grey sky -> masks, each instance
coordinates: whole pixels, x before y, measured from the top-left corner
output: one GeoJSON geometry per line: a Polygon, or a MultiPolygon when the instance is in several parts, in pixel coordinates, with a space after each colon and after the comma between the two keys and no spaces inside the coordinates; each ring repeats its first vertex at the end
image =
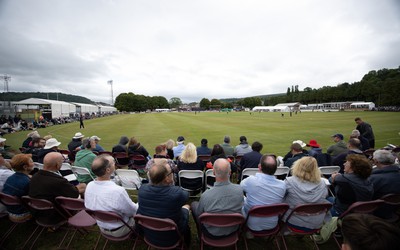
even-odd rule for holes
{"type": "Polygon", "coordinates": [[[304,0],[300,1],[238,0],[75,0],[64,1],[44,0],[0,0],[0,74],[11,75],[10,91],[54,91],[84,96],[95,101],[110,102],[111,96],[107,81],[112,79],[114,84],[114,97],[123,92],[129,92],[151,96],[180,97],[184,102],[199,101],[204,97],[211,99],[217,98],[242,97],[285,92],[288,86],[299,85],[300,91],[306,87],[318,88],[327,85],[359,81],[367,71],[384,68],[394,68],[400,66],[400,3],[395,0],[335,0],[304,0]]]}

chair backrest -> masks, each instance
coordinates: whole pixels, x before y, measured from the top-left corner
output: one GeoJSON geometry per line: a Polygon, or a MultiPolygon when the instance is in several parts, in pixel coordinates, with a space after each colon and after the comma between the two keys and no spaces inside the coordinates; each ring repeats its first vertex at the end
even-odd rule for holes
{"type": "Polygon", "coordinates": [[[137,169],[144,169],[146,165],[146,157],[140,154],[130,154],[129,157],[131,165],[132,168],[137,169]]]}
{"type": "Polygon", "coordinates": [[[378,208],[385,203],[385,202],[386,201],[378,199],[380,200],[366,201],[361,201],[353,203],[348,209],[339,216],[339,220],[348,214],[353,213],[371,213],[375,211],[378,208]]]}
{"type": "Polygon", "coordinates": [[[278,204],[264,205],[254,206],[249,210],[247,220],[249,216],[260,217],[272,217],[279,216],[280,219],[285,213],[286,213],[289,208],[289,205],[285,203],[276,203],[278,204]]]}
{"type": "Polygon", "coordinates": [[[340,170],[340,166],[323,166],[319,167],[319,168],[321,172],[321,174],[326,175],[330,175],[335,172],[339,172],[340,170]]]}
{"type": "Polygon", "coordinates": [[[43,169],[43,164],[38,162],[34,162],[34,168],[38,168],[36,169],[41,170],[43,169]]]}
{"type": "Polygon", "coordinates": [[[104,154],[108,155],[113,156],[113,153],[109,151],[102,151],[97,153],[99,154],[97,155],[103,155],[104,154]]]}
{"type": "Polygon", "coordinates": [[[71,165],[71,164],[64,162],[63,162],[60,170],[72,170],[71,165]]]}
{"type": "Polygon", "coordinates": [[[244,176],[248,176],[255,175],[257,173],[259,173],[259,169],[257,168],[246,168],[244,169],[243,169],[241,177],[241,180],[245,179],[244,178],[244,176]]]}
{"type": "Polygon", "coordinates": [[[206,188],[209,188],[213,186],[215,181],[215,176],[213,172],[213,169],[208,169],[205,173],[205,184],[206,188]]]}
{"type": "MultiPolygon", "coordinates": [[[[292,215],[311,216],[322,214],[326,214],[332,206],[332,204],[330,203],[314,203],[312,204],[303,204],[299,205],[294,208],[286,219],[286,222],[290,221],[289,220],[292,215]]],[[[321,220],[321,224],[322,226],[322,222],[321,220]]]]}
{"type": "Polygon", "coordinates": [[[126,166],[128,166],[130,162],[130,159],[127,153],[125,152],[116,152],[112,153],[112,155],[114,158],[116,162],[117,167],[126,166]]]}
{"type": "Polygon", "coordinates": [[[85,209],[84,200],[79,198],[73,198],[61,196],[59,196],[55,198],[55,199],[57,203],[58,204],[68,212],[71,211],[80,211],[85,209]]]}
{"type": "Polygon", "coordinates": [[[182,170],[178,172],[179,183],[181,187],[183,189],[190,191],[198,190],[203,188],[204,179],[204,175],[203,171],[199,170],[182,170]],[[201,178],[201,184],[199,181],[199,186],[193,189],[189,189],[184,186],[181,185],[182,183],[181,178],[192,179],[196,179],[201,178]]]}
{"type": "Polygon", "coordinates": [[[106,211],[95,210],[91,210],[86,208],[85,211],[95,219],[99,221],[111,223],[116,222],[122,222],[127,225],[127,224],[120,215],[114,212],[106,211]]]}
{"type": "Polygon", "coordinates": [[[226,158],[229,159],[233,164],[235,160],[235,157],[232,155],[227,155],[226,158]]]}
{"type": "Polygon", "coordinates": [[[121,186],[129,190],[137,190],[140,188],[141,184],[141,180],[139,175],[137,171],[136,170],[126,169],[117,169],[115,172],[116,174],[119,178],[121,182],[121,186]]]}
{"type": "Polygon", "coordinates": [[[136,214],[134,217],[136,224],[142,226],[144,230],[144,239],[146,243],[150,246],[154,248],[161,249],[174,249],[180,245],[184,246],[183,245],[183,238],[179,231],[177,226],[175,222],[168,218],[158,218],[136,214]],[[155,241],[156,241],[164,246],[155,245],[155,241]],[[170,237],[164,237],[168,235],[170,237]],[[164,245],[167,244],[168,246],[164,245]]]}
{"type": "Polygon", "coordinates": [[[285,175],[285,174],[288,175],[290,171],[290,168],[288,167],[282,166],[278,166],[276,171],[274,175],[276,176],[285,175]]]}
{"type": "Polygon", "coordinates": [[[211,155],[198,155],[198,158],[204,162],[205,163],[209,162],[211,159],[211,155]]]}
{"type": "Polygon", "coordinates": [[[8,206],[21,205],[22,203],[21,199],[19,197],[3,193],[4,192],[0,192],[0,201],[4,204],[8,206]]]}
{"type": "Polygon", "coordinates": [[[76,176],[77,178],[79,174],[80,175],[89,175],[92,179],[93,181],[94,179],[91,175],[89,170],[87,168],[75,166],[71,166],[72,173],[73,172],[76,176]]]}
{"type": "Polygon", "coordinates": [[[400,206],[400,194],[389,194],[382,196],[380,199],[384,201],[385,203],[389,205],[400,206]]]}
{"type": "Polygon", "coordinates": [[[235,158],[235,162],[234,163],[238,165],[240,165],[240,161],[243,156],[244,155],[236,155],[235,158]]]}
{"type": "Polygon", "coordinates": [[[55,205],[50,201],[43,199],[31,198],[33,197],[27,196],[22,196],[22,201],[30,207],[36,210],[50,210],[57,209],[53,206],[55,205]]]}
{"type": "Polygon", "coordinates": [[[216,227],[225,227],[238,226],[242,225],[245,221],[245,219],[242,214],[238,213],[220,214],[222,213],[202,213],[199,217],[199,222],[206,225],[216,227]]]}

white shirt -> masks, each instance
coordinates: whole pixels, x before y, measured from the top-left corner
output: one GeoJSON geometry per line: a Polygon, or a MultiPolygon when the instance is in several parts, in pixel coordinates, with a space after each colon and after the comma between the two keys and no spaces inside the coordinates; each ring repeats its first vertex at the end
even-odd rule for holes
{"type": "MultiPolygon", "coordinates": [[[[115,212],[122,216],[125,222],[128,222],[129,218],[136,214],[138,207],[138,205],[133,202],[124,188],[118,185],[111,181],[98,181],[96,180],[89,183],[86,188],[85,193],[85,207],[92,210],[97,210],[115,212]]],[[[121,222],[105,223],[106,222],[97,221],[98,226],[102,228],[111,230],[125,225],[121,222]]]]}

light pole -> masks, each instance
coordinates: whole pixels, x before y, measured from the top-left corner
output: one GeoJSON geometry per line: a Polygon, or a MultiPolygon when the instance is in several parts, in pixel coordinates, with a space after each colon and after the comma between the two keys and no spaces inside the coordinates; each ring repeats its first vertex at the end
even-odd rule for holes
{"type": "MultiPolygon", "coordinates": [[[[8,76],[7,74],[3,74],[5,75],[0,76],[0,80],[1,78],[4,82],[4,103],[3,108],[5,109],[7,98],[8,100],[9,85],[9,81],[11,81],[11,76],[8,76]]],[[[10,101],[8,101],[8,107],[10,107],[10,101]]]]}
{"type": "Polygon", "coordinates": [[[111,84],[111,105],[113,105],[113,80],[110,80],[107,82],[110,86],[111,84]]]}

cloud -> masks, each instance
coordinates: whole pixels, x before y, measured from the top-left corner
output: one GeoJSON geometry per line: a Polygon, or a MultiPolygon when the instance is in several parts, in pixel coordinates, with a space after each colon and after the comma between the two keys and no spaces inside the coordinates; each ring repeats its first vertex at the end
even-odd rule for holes
{"type": "Polygon", "coordinates": [[[220,98],[242,97],[286,92],[287,86],[300,85],[300,89],[307,87],[317,88],[327,85],[358,81],[370,70],[400,66],[400,51],[394,49],[400,46],[400,4],[394,0],[387,0],[377,5],[374,0],[358,1],[319,1],[315,0],[297,1],[284,0],[280,1],[187,1],[181,0],[127,1],[123,0],[83,1],[73,0],[54,3],[48,0],[26,1],[9,1],[0,1],[0,73],[11,75],[10,89],[14,91],[58,91],[70,94],[80,94],[91,99],[108,102],[110,98],[110,87],[106,81],[113,79],[114,97],[123,92],[129,92],[151,96],[180,97],[184,102],[199,101],[204,97],[211,99],[220,98]]]}

